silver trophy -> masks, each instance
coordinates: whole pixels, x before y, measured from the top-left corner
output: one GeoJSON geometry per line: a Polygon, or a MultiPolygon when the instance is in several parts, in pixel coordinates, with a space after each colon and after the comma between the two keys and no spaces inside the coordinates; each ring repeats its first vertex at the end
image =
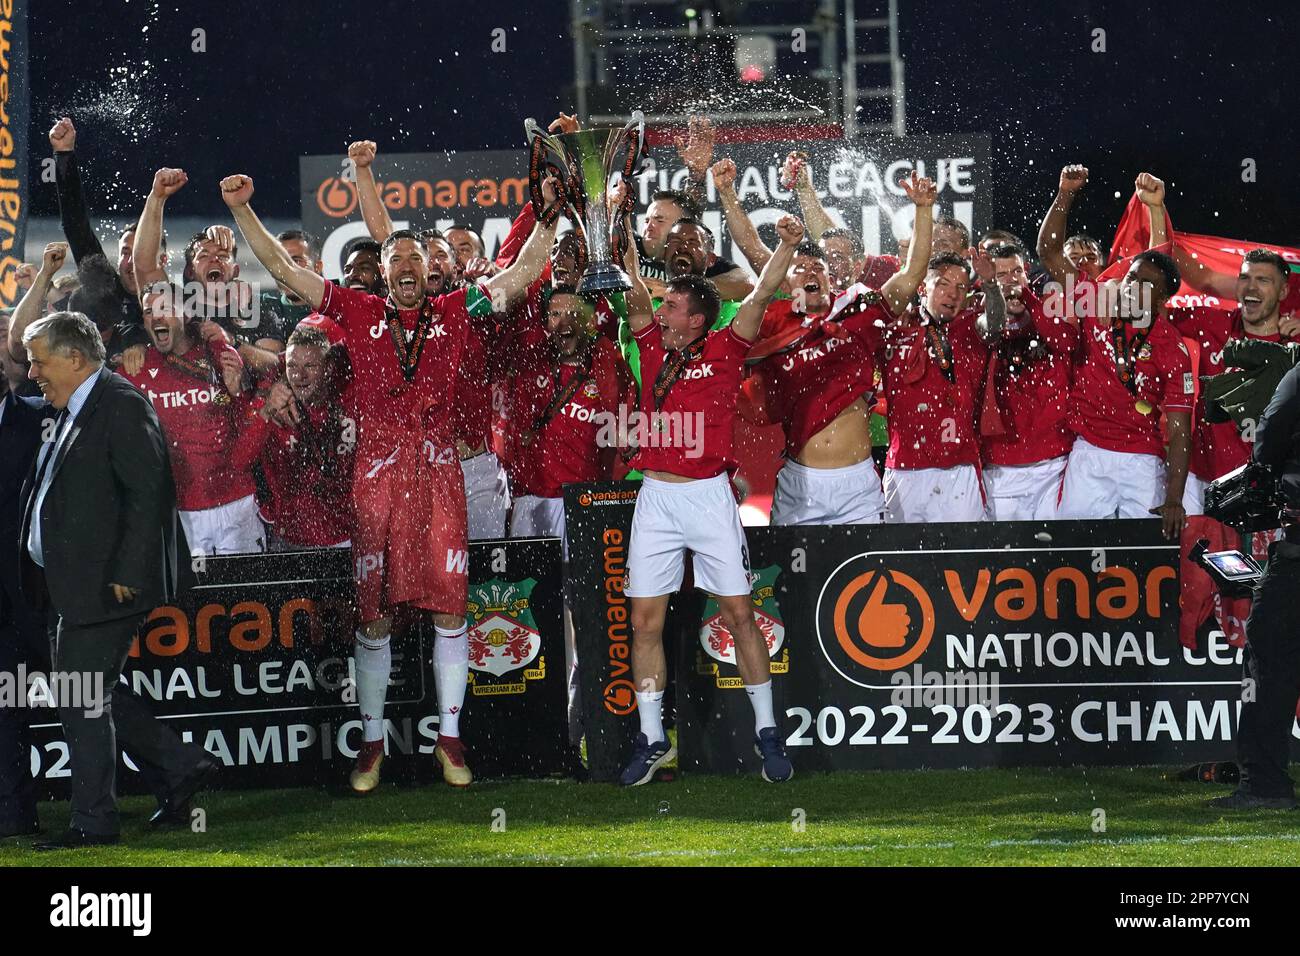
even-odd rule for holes
{"type": "Polygon", "coordinates": [[[530,118],[525,121],[525,131],[530,150],[529,177],[532,203],[538,220],[549,225],[562,213],[568,216],[583,239],[588,263],[578,283],[577,291],[601,294],[631,289],[631,282],[621,266],[626,243],[632,239],[624,229],[624,213],[632,208],[635,199],[631,180],[647,167],[644,114],[638,109],[625,127],[594,127],[558,136],[549,133],[530,118]],[[611,212],[607,203],[607,192],[621,180],[628,181],[628,194],[624,204],[611,212]],[[547,207],[541,193],[541,182],[550,174],[558,179],[557,201],[547,207]]]}

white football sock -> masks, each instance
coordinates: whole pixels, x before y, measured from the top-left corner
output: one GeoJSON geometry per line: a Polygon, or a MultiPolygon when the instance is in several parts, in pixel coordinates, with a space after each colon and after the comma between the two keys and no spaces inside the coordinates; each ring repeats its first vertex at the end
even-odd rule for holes
{"type": "Polygon", "coordinates": [[[370,638],[361,632],[357,632],[354,647],[357,687],[357,700],[363,724],[363,739],[367,742],[383,741],[383,716],[387,687],[391,672],[390,634],[370,638]]]}
{"type": "Polygon", "coordinates": [[[661,741],[666,737],[662,720],[662,702],[664,695],[663,690],[654,692],[640,692],[636,694],[641,731],[650,743],[661,741]]]}
{"type": "Polygon", "coordinates": [[[776,726],[773,710],[772,684],[770,680],[758,685],[745,685],[745,690],[754,711],[756,733],[764,728],[776,726]]]}
{"type": "Polygon", "coordinates": [[[459,717],[464,705],[468,672],[468,645],[467,628],[463,623],[458,629],[450,630],[435,625],[434,670],[439,712],[439,736],[459,737],[459,717]]]}

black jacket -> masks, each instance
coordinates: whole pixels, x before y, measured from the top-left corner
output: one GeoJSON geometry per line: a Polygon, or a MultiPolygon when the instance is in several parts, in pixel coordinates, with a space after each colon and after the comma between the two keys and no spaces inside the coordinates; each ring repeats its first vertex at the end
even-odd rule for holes
{"type": "MultiPolygon", "coordinates": [[[[59,204],[61,225],[74,261],[78,263],[93,255],[104,255],[104,251],[91,225],[90,214],[85,200],[75,151],[56,153],[56,186],[59,204]]],[[[141,307],[137,297],[122,286],[120,275],[111,294],[112,306],[102,315],[91,315],[92,320],[102,328],[109,325],[140,326],[143,321],[141,307]]],[[[126,344],[148,344],[148,338],[143,338],[126,344]]]]}
{"type": "Polygon", "coordinates": [[[19,533],[23,593],[38,610],[49,604],[70,625],[85,625],[142,613],[175,599],[192,580],[188,550],[176,510],[173,479],[166,442],[158,419],[147,398],[126,380],[102,368],[56,460],[47,464],[55,471],[41,511],[44,571],[32,561],[26,547],[37,478],[35,460],[22,489],[22,518],[19,533]],[[117,603],[109,586],[114,583],[141,589],[134,602],[117,603]]]}
{"type": "Polygon", "coordinates": [[[1268,466],[1276,477],[1280,478],[1289,509],[1300,510],[1300,409],[1300,365],[1291,369],[1282,379],[1263,415],[1256,430],[1253,456],[1256,461],[1268,466]]]}
{"type": "Polygon", "coordinates": [[[8,623],[16,616],[21,616],[25,608],[19,589],[19,562],[18,539],[21,514],[20,492],[35,459],[41,439],[44,419],[54,419],[55,413],[42,398],[22,398],[11,394],[6,398],[0,397],[5,406],[0,422],[0,551],[0,624],[8,623]]]}

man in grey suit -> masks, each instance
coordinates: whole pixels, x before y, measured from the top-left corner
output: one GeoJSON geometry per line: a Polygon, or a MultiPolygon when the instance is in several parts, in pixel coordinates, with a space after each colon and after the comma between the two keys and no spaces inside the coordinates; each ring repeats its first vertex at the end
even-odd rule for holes
{"type": "Polygon", "coordinates": [[[117,741],[161,771],[171,792],[155,817],[176,815],[215,768],[215,761],[196,745],[184,743],[131,696],[114,692],[134,636],[150,611],[178,594],[180,575],[187,570],[166,443],[158,420],[146,396],[104,366],[105,350],[99,329],[82,313],[60,312],[29,324],[20,335],[31,361],[30,375],[58,415],[21,492],[22,520],[19,537],[22,589],[29,603],[58,619],[52,651],[55,675],[75,675],[79,695],[65,694],[57,701],[68,744],[72,792],[71,822],[67,833],[36,848],[55,849],[117,843],[119,829],[115,785],[117,741]]]}

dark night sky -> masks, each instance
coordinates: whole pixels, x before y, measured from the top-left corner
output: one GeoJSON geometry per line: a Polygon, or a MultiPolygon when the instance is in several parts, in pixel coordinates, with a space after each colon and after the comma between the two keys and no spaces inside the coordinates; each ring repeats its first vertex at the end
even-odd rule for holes
{"type": "MultiPolygon", "coordinates": [[[[40,0],[31,5],[33,140],[35,157],[46,155],[45,131],[58,111],[72,112],[101,190],[109,169],[120,174],[96,211],[118,203],[134,212],[158,165],[180,165],[190,173],[191,185],[168,207],[180,215],[216,212],[218,178],[236,170],[254,175],[264,215],[297,216],[297,156],[342,151],[351,139],[368,136],[390,151],[521,147],[523,117],[553,117],[573,76],[567,0],[510,3],[499,0],[344,3],[106,0],[92,17],[74,0],[40,0]],[[490,52],[491,29],[507,29],[509,53],[490,52]],[[207,53],[190,53],[191,30],[207,31],[207,53]]],[[[1300,187],[1294,169],[1297,135],[1294,56],[1300,20],[1290,4],[1185,2],[1149,5],[1108,0],[1056,3],[901,0],[910,133],[985,131],[992,136],[997,219],[1030,239],[1064,162],[1082,161],[1093,170],[1093,184],[1074,221],[1108,240],[1136,173],[1147,168],[1171,182],[1169,209],[1179,229],[1300,245],[1300,187]],[[1241,162],[1248,157],[1257,161],[1257,183],[1242,183],[1241,162]],[[1106,29],[1107,53],[1089,51],[1095,27],[1106,29]]],[[[52,188],[35,183],[32,214],[55,215],[52,188]]]]}

